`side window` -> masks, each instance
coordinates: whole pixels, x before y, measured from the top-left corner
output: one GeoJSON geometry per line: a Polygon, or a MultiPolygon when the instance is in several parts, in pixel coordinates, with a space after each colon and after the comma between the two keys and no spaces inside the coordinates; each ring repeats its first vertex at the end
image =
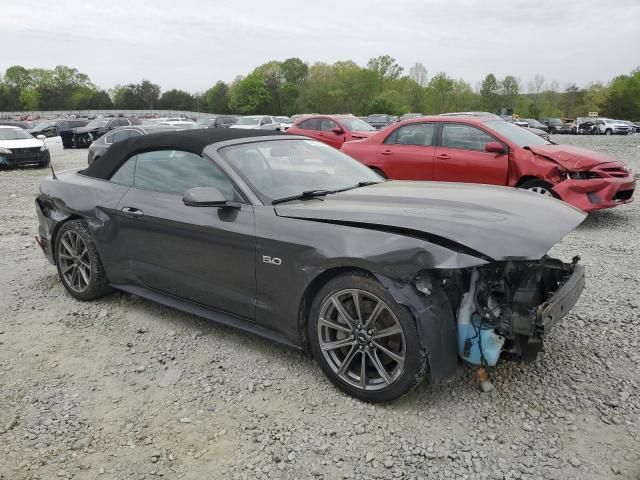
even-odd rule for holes
{"type": "Polygon", "coordinates": [[[116,172],[116,173],[111,176],[110,181],[122,185],[129,186],[133,186],[134,182],[134,177],[136,165],[137,156],[133,156],[126,161],[116,172]]]}
{"type": "Polygon", "coordinates": [[[124,118],[120,118],[119,120],[119,124],[122,126],[127,126],[131,125],[131,123],[128,119],[124,118]]]}
{"type": "Polygon", "coordinates": [[[386,138],[384,143],[389,144],[409,145],[430,146],[434,146],[434,134],[436,130],[436,123],[422,123],[420,124],[413,124],[404,126],[397,129],[390,135],[386,138]]]}
{"type": "Polygon", "coordinates": [[[236,192],[233,185],[221,171],[208,160],[198,155],[188,152],[173,150],[160,150],[141,153],[127,160],[111,178],[113,182],[134,187],[172,194],[181,195],[188,189],[196,187],[216,187],[230,200],[240,200],[241,198],[236,192]]]}
{"type": "Polygon", "coordinates": [[[129,138],[137,137],[138,136],[142,136],[142,133],[137,130],[130,130],[129,133],[129,138]]]}
{"type": "Polygon", "coordinates": [[[40,133],[41,134],[48,138],[53,137],[55,137],[57,135],[56,126],[51,126],[42,130],[40,133]]]}
{"type": "Polygon", "coordinates": [[[313,118],[302,122],[300,123],[299,128],[309,130],[320,130],[321,119],[317,118],[313,118]]]}
{"type": "Polygon", "coordinates": [[[323,118],[321,121],[321,130],[326,132],[330,132],[335,128],[337,128],[337,124],[333,121],[329,119],[323,118]]]}
{"type": "Polygon", "coordinates": [[[485,151],[485,143],[497,141],[496,139],[483,131],[473,126],[458,124],[452,124],[444,123],[442,130],[442,147],[479,151],[485,151]]]}
{"type": "Polygon", "coordinates": [[[111,134],[110,142],[113,143],[129,138],[130,133],[130,129],[125,129],[123,130],[117,130],[115,133],[111,134]]]}

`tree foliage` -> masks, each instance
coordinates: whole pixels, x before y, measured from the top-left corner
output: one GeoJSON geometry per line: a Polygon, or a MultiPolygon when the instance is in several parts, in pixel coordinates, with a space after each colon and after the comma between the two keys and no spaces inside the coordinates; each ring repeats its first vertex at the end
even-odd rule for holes
{"type": "Polygon", "coordinates": [[[347,59],[330,64],[320,62],[309,65],[299,58],[289,58],[282,61],[273,60],[258,66],[246,76],[240,76],[230,83],[217,81],[205,92],[193,94],[176,88],[162,93],[160,87],[148,80],[116,86],[108,92],[94,85],[88,76],[74,68],[60,65],[52,69],[28,68],[18,65],[8,67],[0,78],[0,111],[33,110],[132,109],[155,109],[191,110],[214,113],[263,114],[326,113],[352,113],[358,115],[377,113],[401,114],[408,112],[435,114],[450,111],[482,110],[497,113],[506,107],[525,118],[585,116],[589,111],[597,111],[603,116],[635,120],[640,120],[640,69],[616,77],[608,84],[596,82],[580,87],[571,83],[561,89],[556,81],[548,81],[539,73],[524,84],[512,74],[499,79],[492,73],[487,74],[475,91],[466,80],[452,78],[443,72],[427,77],[427,69],[420,61],[409,67],[408,76],[392,56],[384,55],[369,59],[365,67],[347,59]]]}

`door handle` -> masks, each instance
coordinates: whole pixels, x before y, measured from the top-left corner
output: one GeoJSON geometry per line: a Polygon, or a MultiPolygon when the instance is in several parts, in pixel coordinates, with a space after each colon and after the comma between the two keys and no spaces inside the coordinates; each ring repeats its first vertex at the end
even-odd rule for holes
{"type": "Polygon", "coordinates": [[[441,154],[436,157],[443,159],[447,159],[450,158],[448,154],[441,154]]]}
{"type": "Polygon", "coordinates": [[[393,151],[391,150],[383,150],[385,151],[381,151],[380,154],[385,155],[392,155],[393,153],[393,151]]]}
{"type": "Polygon", "coordinates": [[[124,214],[122,215],[132,218],[139,218],[143,216],[143,211],[139,209],[132,207],[124,207],[120,211],[124,214]]]}

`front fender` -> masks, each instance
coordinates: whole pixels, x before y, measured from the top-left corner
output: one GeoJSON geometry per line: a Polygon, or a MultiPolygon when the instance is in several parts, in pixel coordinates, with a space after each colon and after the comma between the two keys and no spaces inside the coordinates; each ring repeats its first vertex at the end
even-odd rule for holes
{"type": "Polygon", "coordinates": [[[434,383],[441,383],[451,377],[456,373],[458,365],[457,346],[457,331],[454,313],[448,297],[442,288],[438,286],[437,282],[432,281],[429,295],[419,292],[410,281],[398,281],[379,274],[374,275],[391,294],[396,302],[407,307],[411,312],[416,321],[420,345],[426,352],[429,364],[430,380],[434,383]]]}

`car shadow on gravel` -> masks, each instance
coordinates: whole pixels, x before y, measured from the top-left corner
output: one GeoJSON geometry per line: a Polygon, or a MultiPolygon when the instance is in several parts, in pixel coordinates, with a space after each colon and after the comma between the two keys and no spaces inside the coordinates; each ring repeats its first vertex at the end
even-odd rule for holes
{"type": "Polygon", "coordinates": [[[610,209],[590,213],[585,219],[580,226],[578,226],[577,230],[592,230],[604,228],[625,228],[628,224],[630,220],[630,213],[624,210],[610,209]]]}

